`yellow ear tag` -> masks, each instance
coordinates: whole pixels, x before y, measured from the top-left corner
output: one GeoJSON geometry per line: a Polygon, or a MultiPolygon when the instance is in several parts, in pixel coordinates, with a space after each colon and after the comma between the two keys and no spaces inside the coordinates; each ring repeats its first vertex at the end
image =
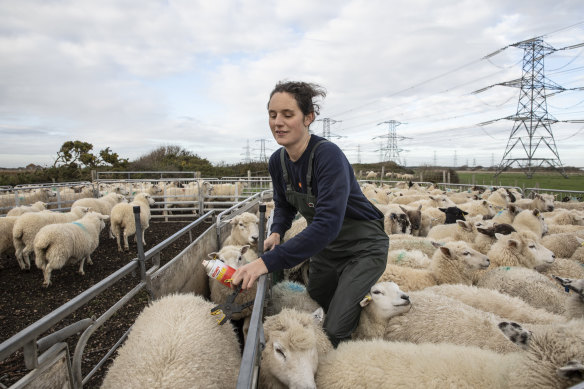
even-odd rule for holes
{"type": "Polygon", "coordinates": [[[371,295],[367,295],[364,297],[367,301],[371,301],[372,299],[371,295]]]}

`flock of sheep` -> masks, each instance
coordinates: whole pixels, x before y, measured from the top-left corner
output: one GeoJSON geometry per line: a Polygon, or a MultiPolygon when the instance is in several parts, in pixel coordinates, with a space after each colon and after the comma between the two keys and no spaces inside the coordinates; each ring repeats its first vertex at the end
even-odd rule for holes
{"type": "MultiPolygon", "coordinates": [[[[167,209],[185,202],[197,202],[200,196],[205,196],[206,200],[236,198],[242,194],[244,184],[240,182],[214,184],[200,180],[181,185],[176,181],[169,183],[162,182],[150,183],[99,184],[99,197],[94,198],[93,187],[81,184],[73,187],[39,188],[19,192],[19,202],[26,204],[9,208],[5,217],[0,217],[0,257],[13,255],[22,270],[31,270],[31,255],[34,255],[34,263],[43,273],[43,286],[48,287],[51,283],[51,272],[68,264],[79,264],[79,273],[83,276],[85,262],[92,264],[91,255],[99,245],[99,236],[108,221],[110,227],[109,236],[117,240],[118,251],[129,250],[128,238],[135,234],[136,230],[133,206],[140,206],[140,221],[142,228],[142,242],[145,246],[144,233],[148,228],[152,216],[151,207],[155,204],[154,197],[160,197],[164,191],[167,209]],[[46,208],[54,207],[57,197],[71,210],[64,212],[46,208]]],[[[14,194],[3,194],[0,198],[0,206],[14,203],[14,194]]]]}
{"type": "MultiPolygon", "coordinates": [[[[306,293],[307,261],[286,273],[288,280],[272,286],[271,313],[263,321],[265,344],[261,352],[259,388],[338,388],[403,386],[407,387],[564,388],[584,381],[584,203],[558,203],[545,193],[526,200],[516,191],[503,188],[481,191],[451,192],[404,182],[392,187],[362,183],[363,193],[385,214],[385,229],[391,240],[386,271],[361,302],[361,318],[352,340],[333,348],[322,330],[323,310],[306,293]]],[[[210,278],[211,302],[200,296],[174,294],[155,301],[141,314],[105,377],[103,388],[173,387],[235,387],[241,360],[239,340],[233,325],[219,326],[209,311],[215,305],[223,302],[231,290],[210,278]]],[[[257,258],[258,215],[244,213],[233,218],[231,233],[218,252],[209,253],[209,258],[220,259],[236,268],[257,258]]],[[[294,221],[284,240],[289,239],[307,226],[302,217],[294,221]]],[[[250,308],[234,319],[244,321],[243,334],[251,312],[250,308]]],[[[251,290],[239,303],[252,299],[256,290],[251,290]]]]}

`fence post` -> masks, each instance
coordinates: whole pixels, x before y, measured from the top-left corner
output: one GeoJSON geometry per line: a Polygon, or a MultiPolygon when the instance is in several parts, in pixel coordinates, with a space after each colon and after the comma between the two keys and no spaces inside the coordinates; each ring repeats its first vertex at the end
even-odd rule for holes
{"type": "Polygon", "coordinates": [[[140,220],[140,206],[133,206],[133,210],[136,230],[135,232],[135,236],[137,244],[138,257],[137,257],[140,267],[140,276],[142,281],[146,284],[146,288],[149,294],[150,301],[154,298],[151,287],[150,283],[146,277],[145,256],[143,242],[143,232],[140,220]]]}

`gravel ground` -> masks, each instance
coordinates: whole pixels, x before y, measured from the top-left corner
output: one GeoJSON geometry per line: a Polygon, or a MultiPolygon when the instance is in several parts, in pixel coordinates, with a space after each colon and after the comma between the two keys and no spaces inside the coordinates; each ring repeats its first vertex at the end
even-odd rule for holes
{"type": "MultiPolygon", "coordinates": [[[[92,256],[93,266],[85,264],[85,276],[77,274],[78,265],[70,265],[52,272],[52,285],[48,288],[42,288],[42,272],[34,266],[34,260],[30,271],[21,271],[15,259],[11,258],[0,260],[0,307],[0,342],[4,341],[65,303],[120,268],[137,256],[136,246],[131,237],[130,252],[118,253],[115,239],[109,239],[108,228],[101,233],[99,246],[92,256]]],[[[82,374],[86,375],[105,353],[129,327],[147,302],[147,293],[141,293],[132,300],[93,335],[85,348],[82,374]]],[[[139,274],[128,276],[105,293],[93,299],[87,306],[72,315],[56,329],[93,315],[99,316],[115,303],[122,296],[138,283],[139,274]]],[[[0,363],[0,387],[11,385],[28,373],[24,366],[22,354],[18,352],[0,363]]],[[[188,224],[187,222],[164,222],[152,221],[150,227],[145,233],[146,249],[153,247],[188,224]]],[[[189,244],[188,234],[162,252],[161,264],[168,262],[189,244]]],[[[95,388],[100,386],[106,369],[102,367],[84,387],[95,388]]],[[[210,223],[203,223],[194,230],[193,239],[209,228],[210,223]]],[[[74,337],[67,343],[72,357],[78,337],[74,337]]]]}

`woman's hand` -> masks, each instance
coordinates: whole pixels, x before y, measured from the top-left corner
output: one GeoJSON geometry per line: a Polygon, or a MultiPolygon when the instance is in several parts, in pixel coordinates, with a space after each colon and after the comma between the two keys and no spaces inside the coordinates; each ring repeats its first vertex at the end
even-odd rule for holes
{"type": "Polygon", "coordinates": [[[280,244],[281,238],[279,233],[274,232],[270,234],[270,235],[264,242],[264,252],[273,249],[275,246],[280,244]]]}
{"type": "Polygon", "coordinates": [[[268,273],[268,270],[261,258],[260,258],[239,268],[236,271],[232,276],[231,285],[238,285],[241,281],[242,289],[247,289],[251,288],[257,279],[262,275],[268,273]]]}

